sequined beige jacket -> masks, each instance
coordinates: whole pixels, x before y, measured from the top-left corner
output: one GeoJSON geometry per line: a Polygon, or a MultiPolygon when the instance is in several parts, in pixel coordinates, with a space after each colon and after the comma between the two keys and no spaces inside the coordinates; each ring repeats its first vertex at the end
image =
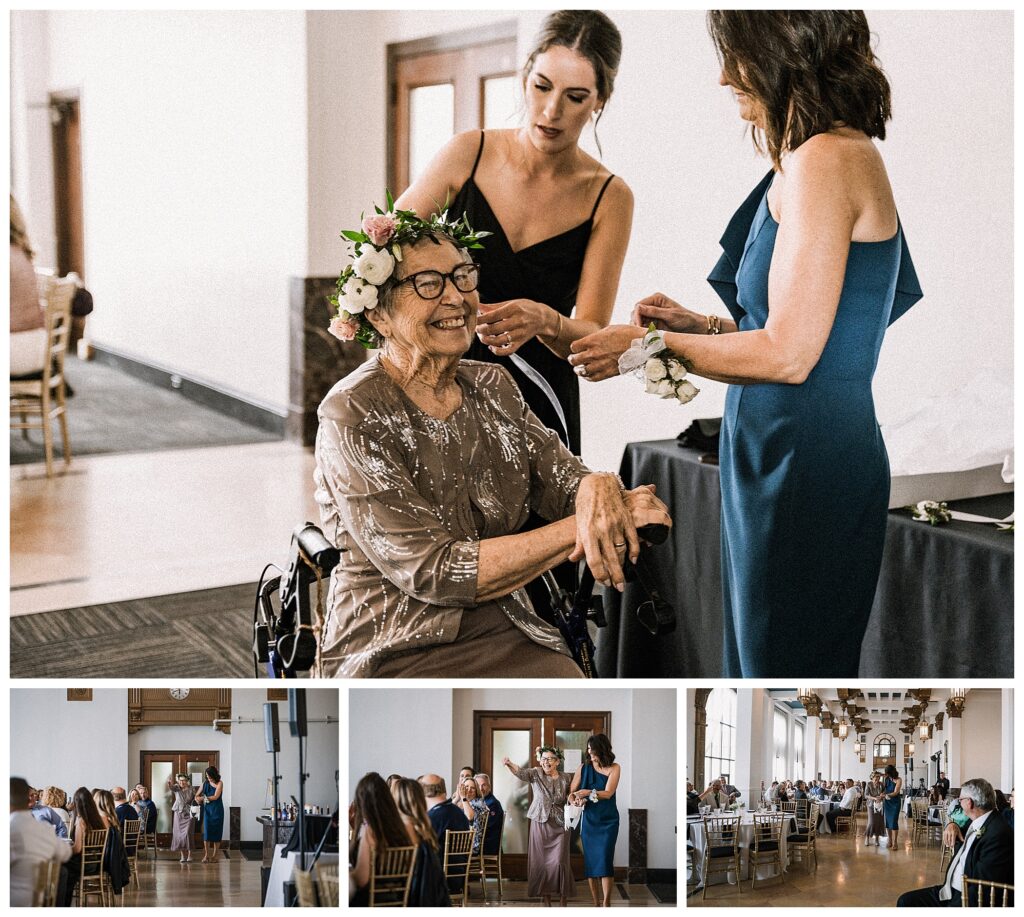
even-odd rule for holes
{"type": "Polygon", "coordinates": [[[508,372],[495,364],[463,360],[455,377],[464,392],[461,406],[444,422],[418,409],[373,358],[334,386],[319,407],[315,481],[324,535],[341,550],[341,561],[332,576],[320,649],[325,676],[371,677],[377,664],[390,655],[456,641],[463,613],[495,604],[519,630],[538,645],[569,655],[559,632],[536,615],[523,588],[488,603],[476,604],[479,541],[518,532],[532,511],[553,521],[572,514],[579,482],[589,471],[529,409],[508,372]]]}

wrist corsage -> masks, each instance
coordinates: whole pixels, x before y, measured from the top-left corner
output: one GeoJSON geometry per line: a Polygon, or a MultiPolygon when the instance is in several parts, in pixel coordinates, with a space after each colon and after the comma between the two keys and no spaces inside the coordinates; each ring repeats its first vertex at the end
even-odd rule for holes
{"type": "Polygon", "coordinates": [[[588,798],[590,803],[598,803],[599,799],[596,789],[592,789],[590,793],[588,798]]]}
{"type": "Polygon", "coordinates": [[[669,351],[664,341],[664,334],[656,329],[652,322],[643,338],[634,340],[628,349],[619,357],[618,364],[620,375],[632,374],[645,382],[645,392],[657,395],[665,399],[674,399],[683,405],[699,395],[699,390],[686,379],[688,368],[686,361],[669,351]]]}

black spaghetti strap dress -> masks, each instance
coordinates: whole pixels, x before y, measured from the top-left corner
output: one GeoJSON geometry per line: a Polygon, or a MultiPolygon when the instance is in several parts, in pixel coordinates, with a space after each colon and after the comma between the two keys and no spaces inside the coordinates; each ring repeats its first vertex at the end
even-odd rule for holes
{"type": "MultiPolygon", "coordinates": [[[[483,241],[484,248],[473,253],[481,268],[479,290],[480,301],[486,304],[522,298],[544,303],[567,317],[571,316],[576,300],[583,264],[595,214],[612,176],[607,179],[596,198],[590,217],[578,226],[517,251],[513,249],[489,203],[475,183],[475,175],[484,147],[484,135],[481,131],[480,147],[470,176],[456,195],[448,211],[454,218],[466,214],[472,229],[494,233],[483,241]]],[[[509,357],[496,355],[475,338],[466,358],[498,363],[511,373],[530,408],[546,426],[556,431],[575,455],[581,452],[579,383],[569,363],[556,355],[534,337],[518,349],[517,354],[547,381],[560,403],[566,422],[564,427],[547,393],[533,381],[509,357]]]]}

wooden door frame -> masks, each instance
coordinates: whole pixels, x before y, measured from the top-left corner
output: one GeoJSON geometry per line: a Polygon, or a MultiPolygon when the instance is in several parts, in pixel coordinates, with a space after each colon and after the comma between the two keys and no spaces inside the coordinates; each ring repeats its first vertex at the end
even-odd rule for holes
{"type": "Polygon", "coordinates": [[[85,276],[84,204],[84,168],[82,144],[82,110],[80,89],[74,88],[49,92],[48,105],[50,110],[73,107],[77,121],[77,149],[74,163],[70,161],[67,151],[57,142],[61,126],[57,123],[51,123],[51,148],[52,152],[56,257],[55,269],[62,275],[75,270],[84,280],[85,276]]]}
{"type": "Polygon", "coordinates": [[[443,33],[418,39],[386,44],[386,80],[387,92],[385,101],[386,155],[386,177],[387,187],[393,190],[396,182],[393,128],[398,101],[396,75],[397,62],[401,59],[447,51],[458,51],[471,47],[518,40],[518,20],[508,19],[477,27],[443,33]]]}
{"type": "MultiPolygon", "coordinates": [[[[174,757],[195,760],[208,759],[213,766],[220,770],[220,750],[190,750],[186,751],[150,749],[140,749],[139,774],[141,783],[143,778],[148,778],[145,766],[145,760],[147,755],[158,757],[174,757]]],[[[201,821],[197,820],[193,840],[194,845],[201,846],[201,821]]],[[[154,798],[156,787],[150,786],[150,799],[155,802],[154,798]]],[[[166,798],[166,789],[163,785],[160,789],[162,797],[166,798]]],[[[166,846],[170,846],[169,835],[165,834],[166,846]]],[[[157,846],[160,846],[159,842],[161,835],[157,833],[157,846]]],[[[178,771],[175,766],[175,772],[184,772],[178,771]]]]}

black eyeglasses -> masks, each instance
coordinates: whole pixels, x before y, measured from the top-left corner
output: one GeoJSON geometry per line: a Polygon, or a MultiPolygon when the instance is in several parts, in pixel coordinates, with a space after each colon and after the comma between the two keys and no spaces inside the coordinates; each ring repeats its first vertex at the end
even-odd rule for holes
{"type": "Polygon", "coordinates": [[[455,268],[452,272],[446,273],[434,270],[427,270],[414,273],[397,282],[394,286],[397,287],[408,282],[412,282],[416,293],[422,298],[428,300],[438,299],[443,293],[445,282],[450,279],[454,287],[459,291],[465,293],[471,292],[477,289],[479,278],[479,266],[474,263],[464,263],[455,268]]]}

